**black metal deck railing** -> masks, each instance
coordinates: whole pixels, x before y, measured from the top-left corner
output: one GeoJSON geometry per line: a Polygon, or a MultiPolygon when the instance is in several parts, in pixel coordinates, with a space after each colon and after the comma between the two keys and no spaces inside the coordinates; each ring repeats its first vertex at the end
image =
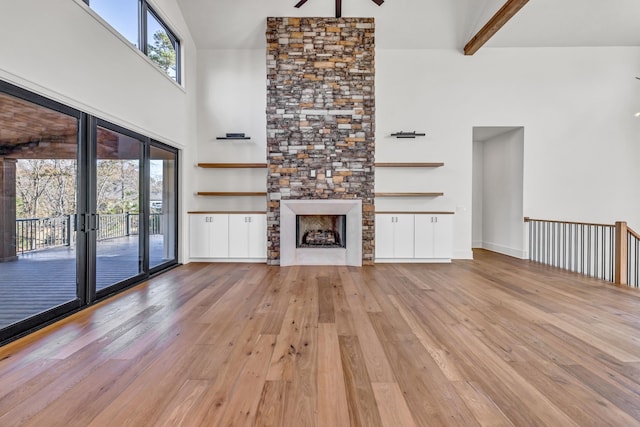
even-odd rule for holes
{"type": "MultiPolygon", "coordinates": [[[[16,220],[16,253],[21,254],[32,251],[61,246],[71,246],[75,244],[76,214],[69,214],[56,217],[44,218],[28,218],[16,220]]],[[[99,216],[99,227],[97,231],[97,240],[99,241],[139,234],[140,214],[127,212],[120,214],[104,214],[99,216]]],[[[154,213],[149,215],[149,231],[150,235],[162,234],[162,214],[154,213]]]]}

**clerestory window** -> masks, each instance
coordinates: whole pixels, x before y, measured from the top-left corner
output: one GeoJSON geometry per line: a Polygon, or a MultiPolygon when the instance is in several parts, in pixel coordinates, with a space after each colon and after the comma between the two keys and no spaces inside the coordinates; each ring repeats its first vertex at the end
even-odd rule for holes
{"type": "Polygon", "coordinates": [[[173,32],[153,9],[146,0],[83,0],[86,4],[121,34],[133,45],[146,55],[171,78],[177,82],[181,83],[180,60],[180,41],[173,32]]]}

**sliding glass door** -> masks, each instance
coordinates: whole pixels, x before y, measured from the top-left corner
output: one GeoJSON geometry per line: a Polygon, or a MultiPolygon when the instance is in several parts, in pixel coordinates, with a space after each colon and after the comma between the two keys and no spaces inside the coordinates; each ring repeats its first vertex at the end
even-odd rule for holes
{"type": "Polygon", "coordinates": [[[176,195],[177,173],[177,150],[153,141],[150,146],[149,187],[149,245],[149,266],[152,272],[168,264],[175,262],[177,254],[177,199],[176,195]]]}
{"type": "Polygon", "coordinates": [[[78,153],[78,146],[82,115],[78,112],[34,95],[28,100],[6,92],[0,92],[0,341],[23,329],[29,329],[36,324],[59,316],[80,306],[84,291],[77,278],[84,273],[78,261],[76,218],[78,213],[78,153]]]}
{"type": "Polygon", "coordinates": [[[74,311],[146,278],[150,275],[177,264],[177,150],[144,136],[0,81],[0,343],[74,311]]]}
{"type": "Polygon", "coordinates": [[[142,194],[142,162],[144,146],[143,140],[135,134],[108,128],[106,124],[96,126],[96,138],[97,144],[95,168],[95,196],[96,230],[94,236],[96,240],[95,280],[97,293],[114,285],[129,281],[144,273],[144,253],[143,249],[144,209],[142,194]]]}

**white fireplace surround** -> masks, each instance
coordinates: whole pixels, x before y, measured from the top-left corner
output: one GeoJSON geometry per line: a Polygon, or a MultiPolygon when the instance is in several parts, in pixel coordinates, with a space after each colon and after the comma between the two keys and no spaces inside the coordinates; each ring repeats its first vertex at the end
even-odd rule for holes
{"type": "Polygon", "coordinates": [[[280,205],[280,266],[303,265],[337,265],[362,266],[362,203],[361,199],[347,200],[281,200],[280,205]],[[346,215],[346,248],[296,248],[296,215],[346,215]]]}

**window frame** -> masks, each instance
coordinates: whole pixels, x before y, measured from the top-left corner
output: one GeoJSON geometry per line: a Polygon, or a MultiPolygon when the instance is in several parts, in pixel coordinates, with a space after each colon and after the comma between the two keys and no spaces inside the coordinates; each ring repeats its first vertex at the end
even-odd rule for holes
{"type": "MultiPolygon", "coordinates": [[[[138,44],[135,48],[141,52],[170,79],[180,85],[182,85],[182,81],[181,40],[150,3],[146,0],[136,0],[138,4],[138,17],[137,40],[138,44]],[[147,13],[151,14],[158,22],[169,38],[176,54],[175,78],[165,71],[161,69],[157,63],[151,59],[148,52],[147,45],[147,13]]],[[[104,18],[91,7],[91,0],[82,0],[86,5],[112,27],[111,23],[104,18]]],[[[124,37],[118,30],[114,28],[117,33],[124,37]]]]}

